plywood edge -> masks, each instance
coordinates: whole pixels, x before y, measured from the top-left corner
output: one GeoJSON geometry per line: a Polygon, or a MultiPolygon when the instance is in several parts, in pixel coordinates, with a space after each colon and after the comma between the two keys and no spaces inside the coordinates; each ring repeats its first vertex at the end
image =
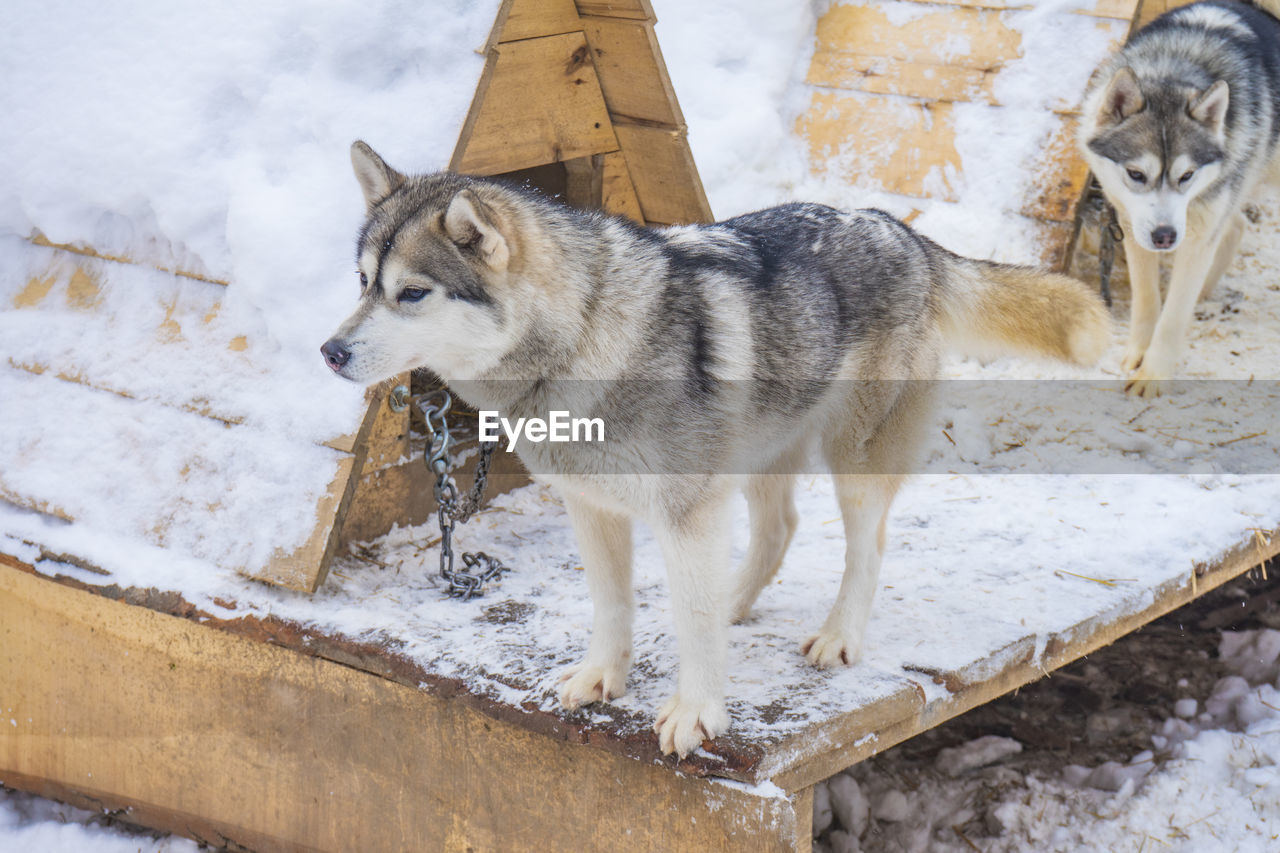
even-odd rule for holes
{"type": "MultiPolygon", "coordinates": [[[[1089,17],[1108,18],[1127,20],[1132,18],[1140,0],[1096,0],[1092,6],[1082,5],[1069,10],[1073,13],[1089,17]]],[[[1015,11],[1034,10],[1034,4],[1023,0],[905,0],[909,2],[932,5],[962,6],[1000,11],[1015,11]]]]}
{"type": "Polygon", "coordinates": [[[267,564],[258,570],[241,570],[247,576],[279,586],[309,593],[314,592],[323,582],[342,540],[342,525],[362,474],[368,453],[369,437],[378,419],[380,409],[386,405],[386,388],[378,387],[370,391],[371,402],[353,440],[352,450],[343,454],[337,461],[336,472],[325,493],[317,501],[315,514],[316,524],[306,541],[292,551],[276,550],[267,564]]]}
{"type": "MultiPolygon", "coordinates": [[[[1050,636],[1039,659],[1015,654],[985,677],[974,682],[958,674],[938,673],[931,676],[944,685],[950,677],[955,691],[874,731],[864,732],[865,740],[852,749],[836,753],[824,753],[780,767],[770,780],[786,791],[796,791],[809,786],[853,764],[877,754],[917,734],[1039,678],[1106,645],[1185,604],[1280,554],[1280,528],[1269,530],[1258,529],[1244,541],[1221,552],[1217,559],[1192,565],[1183,577],[1168,581],[1155,590],[1151,603],[1135,611],[1124,604],[1050,636]]],[[[762,761],[762,767],[770,764],[772,748],[762,761]]]]}
{"type": "Polygon", "coordinates": [[[100,252],[88,246],[52,242],[44,234],[37,230],[27,237],[28,241],[37,246],[56,249],[76,255],[123,264],[146,267],[176,276],[226,286],[230,283],[226,280],[178,267],[173,267],[150,263],[124,256],[100,252]]]}
{"type": "Polygon", "coordinates": [[[696,778],[609,752],[550,738],[481,714],[462,703],[337,663],[113,600],[41,578],[0,558],[0,683],[6,684],[6,709],[18,723],[0,728],[0,779],[11,785],[122,812],[125,819],[172,830],[216,845],[261,850],[344,849],[354,836],[370,849],[520,849],[532,838],[545,849],[764,851],[810,849],[811,791],[787,794],[696,778]],[[353,787],[334,789],[333,778],[361,778],[353,787]]]}
{"type": "Polygon", "coordinates": [[[244,424],[244,419],[235,415],[221,414],[207,406],[193,403],[178,403],[150,398],[139,397],[128,391],[103,382],[92,380],[76,372],[55,369],[49,364],[19,361],[9,357],[6,363],[9,368],[36,376],[48,376],[55,379],[126,399],[184,412],[213,420],[229,426],[238,426],[244,424]]]}
{"type": "Polygon", "coordinates": [[[881,699],[807,728],[792,736],[766,746],[762,757],[753,771],[752,779],[758,782],[768,780],[788,791],[802,790],[852,764],[859,759],[849,760],[848,756],[861,754],[868,746],[877,742],[881,732],[906,719],[915,719],[925,706],[925,694],[923,688],[905,675],[894,676],[900,684],[893,692],[881,699]]]}
{"type": "Polygon", "coordinates": [[[583,27],[573,0],[504,0],[497,16],[488,47],[496,44],[581,31],[583,27]]]}
{"type": "Polygon", "coordinates": [[[580,16],[593,16],[642,21],[656,22],[656,17],[649,0],[577,0],[576,5],[580,16]]]}
{"type": "Polygon", "coordinates": [[[665,225],[713,222],[712,212],[688,144],[686,130],[682,127],[659,126],[615,120],[614,128],[632,180],[645,220],[651,224],[665,225]]]}

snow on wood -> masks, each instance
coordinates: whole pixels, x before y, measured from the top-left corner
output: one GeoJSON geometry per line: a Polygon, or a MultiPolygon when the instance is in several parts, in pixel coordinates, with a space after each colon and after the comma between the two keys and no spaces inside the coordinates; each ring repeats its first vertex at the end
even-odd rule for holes
{"type": "MultiPolygon", "coordinates": [[[[1270,382],[1280,361],[1280,302],[1271,283],[1280,264],[1274,225],[1262,224],[1246,237],[1242,258],[1204,308],[1187,356],[1188,376],[1243,379],[1220,394],[1195,390],[1149,405],[1118,392],[1119,342],[1093,372],[1020,362],[951,363],[947,390],[936,417],[926,470],[901,493],[890,519],[887,553],[863,662],[825,673],[806,667],[798,646],[821,620],[839,582],[843,544],[830,485],[822,475],[803,479],[802,525],[776,583],[763,593],[753,620],[730,630],[730,731],[683,767],[796,789],[1072,656],[1272,553],[1280,519],[1275,438],[1246,419],[1276,410],[1270,382]],[[1065,390],[1063,399],[1016,393],[1022,379],[1075,379],[1022,387],[1065,390]],[[1193,467],[1212,448],[1216,467],[1193,467]],[[1065,474],[1076,464],[1092,465],[1087,474],[1065,474]]],[[[482,599],[463,603],[442,598],[432,525],[398,530],[343,557],[325,585],[311,598],[250,583],[210,556],[220,548],[250,552],[243,526],[289,522],[230,513],[208,539],[167,550],[135,528],[152,479],[182,477],[183,458],[163,456],[141,472],[119,468],[115,455],[69,445],[86,481],[117,489],[123,515],[74,525],[0,504],[0,549],[36,566],[159,607],[146,590],[170,591],[226,630],[248,623],[273,625],[307,647],[554,734],[657,760],[649,721],[672,688],[676,657],[658,548],[647,534],[638,537],[636,667],[624,698],[568,715],[554,703],[556,675],[584,652],[590,613],[575,543],[555,496],[537,485],[506,495],[457,534],[461,549],[484,548],[515,568],[482,599]],[[60,554],[80,554],[97,570],[66,564],[60,554]]],[[[245,165],[244,214],[226,213],[227,231],[197,229],[151,256],[155,263],[231,280],[221,313],[208,322],[194,306],[182,334],[212,336],[229,381],[204,403],[182,382],[148,386],[146,373],[74,339],[62,313],[137,296],[73,283],[74,271],[29,290],[48,247],[13,245],[30,266],[4,279],[9,301],[31,303],[14,314],[39,315],[49,339],[23,338],[15,363],[52,364],[46,348],[91,380],[70,402],[92,420],[125,424],[129,399],[109,391],[118,374],[167,402],[165,432],[209,441],[218,464],[237,464],[182,418],[214,403],[234,429],[282,417],[276,395],[246,396],[235,377],[275,357],[323,369],[311,350],[342,311],[327,302],[331,282],[282,250],[302,235],[325,234],[345,246],[360,212],[345,164],[328,162],[332,139],[283,156],[312,131],[285,118],[253,125],[268,139],[276,126],[288,140],[268,162],[245,165]],[[274,334],[248,367],[218,323],[238,311],[274,334]],[[270,188],[273,176],[291,188],[312,177],[334,204],[292,206],[270,188]],[[302,305],[315,329],[275,332],[302,305]],[[256,219],[283,210],[288,227],[256,219]],[[258,281],[232,301],[239,281],[258,281]],[[242,256],[229,244],[258,246],[242,256]]],[[[727,14],[720,28],[690,24],[706,11],[664,9],[674,83],[685,99],[695,151],[713,165],[712,195],[722,216],[794,195],[850,206],[882,203],[905,215],[902,198],[811,175],[793,137],[795,93],[783,83],[808,42],[804,18],[756,7],[749,26],[727,14]]],[[[977,109],[955,139],[967,182],[954,203],[918,201],[916,225],[958,252],[1026,258],[1038,251],[1035,233],[1008,224],[1003,177],[1019,171],[1026,140],[970,148],[963,139],[996,137],[995,113],[977,109]]],[[[77,242],[105,215],[103,252],[137,247],[110,211],[133,202],[107,192],[105,208],[87,204],[46,217],[49,241],[77,242]]],[[[35,384],[45,374],[13,368],[6,380],[25,405],[2,410],[18,429],[58,419],[35,384]]],[[[295,452],[285,461],[246,459],[247,469],[295,462],[287,477],[295,488],[327,463],[295,452]]],[[[389,129],[386,153],[398,166],[430,167],[389,129]]],[[[163,185],[151,190],[157,221],[167,221],[184,193],[163,185]]],[[[84,514],[72,490],[50,487],[42,500],[67,515],[84,514]]],[[[162,295],[190,287],[192,305],[211,304],[212,294],[184,279],[151,284],[162,295]]],[[[1093,55],[1074,44],[1069,77],[1082,81],[1093,55]]],[[[316,406],[311,385],[301,379],[278,392],[316,406]]],[[[14,214],[4,222],[17,242],[33,221],[14,214]]],[[[189,378],[208,364],[187,365],[179,342],[176,379],[189,378]]],[[[164,302],[150,310],[150,334],[167,329],[164,302]]],[[[1023,36],[1043,37],[1054,17],[1034,19],[1023,36]]],[[[5,447],[11,458],[42,449],[22,439],[5,447]]],[[[743,556],[744,508],[738,506],[736,556],[743,556]]],[[[1275,196],[1263,203],[1264,224],[1280,217],[1275,196]]],[[[397,108],[379,117],[397,127],[410,120],[397,108]]],[[[1105,20],[1098,29],[1097,52],[1114,38],[1105,20]]]]}

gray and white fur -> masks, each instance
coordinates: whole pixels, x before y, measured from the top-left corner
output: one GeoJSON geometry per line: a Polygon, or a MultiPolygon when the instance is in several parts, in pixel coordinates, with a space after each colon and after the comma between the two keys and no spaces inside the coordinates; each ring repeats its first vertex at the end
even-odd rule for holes
{"type": "Polygon", "coordinates": [[[1196,301],[1212,289],[1232,262],[1244,230],[1243,208],[1262,181],[1280,179],[1280,20],[1280,0],[1250,5],[1232,0],[1207,0],[1169,11],[1133,35],[1128,44],[1095,72],[1084,100],[1079,146],[1122,224],[1132,295],[1131,327],[1123,367],[1132,373],[1127,390],[1145,397],[1157,395],[1178,366],[1196,301]],[[1167,298],[1162,308],[1159,282],[1161,258],[1172,260],[1167,298]]]}
{"type": "Polygon", "coordinates": [[[387,166],[366,144],[355,143],[351,156],[370,214],[359,240],[360,303],[321,350],[341,377],[369,385],[418,367],[431,368],[471,405],[509,418],[546,416],[549,408],[570,406],[575,416],[600,417],[616,441],[601,444],[522,443],[516,450],[529,470],[558,489],[574,527],[595,612],[586,658],[563,674],[559,700],[569,708],[622,695],[632,655],[631,519],[648,521],[661,544],[669,579],[680,664],[675,694],[657,714],[660,749],[685,755],[729,726],[725,703],[728,622],[747,618],[757,596],[779,567],[797,521],[792,499],[793,480],[815,445],[834,474],[847,542],[844,579],[826,622],[801,646],[810,663],[823,667],[857,660],[876,585],[889,506],[919,447],[943,348],[965,341],[1082,362],[1094,361],[1109,340],[1109,317],[1097,297],[1078,282],[1056,274],[960,258],[878,210],[843,212],[815,204],[789,204],[712,225],[649,229],[603,213],[578,210],[500,182],[446,174],[406,177],[387,166]],[[751,537],[744,566],[730,578],[729,497],[744,488],[749,502],[751,537]]]}

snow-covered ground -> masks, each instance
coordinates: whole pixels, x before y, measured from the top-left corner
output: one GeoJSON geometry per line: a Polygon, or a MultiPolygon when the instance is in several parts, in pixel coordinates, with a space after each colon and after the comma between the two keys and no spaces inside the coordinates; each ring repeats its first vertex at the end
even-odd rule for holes
{"type": "MultiPolygon", "coordinates": [[[[1199,692],[1169,672],[1170,660],[1150,691],[1161,696],[1154,702],[1120,701],[1095,712],[1072,709],[1087,719],[1087,737],[1106,740],[1117,720],[1132,729],[1124,739],[1135,745],[1087,767],[1049,756],[1033,762],[1023,761],[1023,743],[1007,736],[988,735],[912,756],[896,749],[826,781],[815,790],[815,850],[834,853],[850,851],[1037,851],[1164,850],[1200,853],[1207,851],[1275,851],[1280,841],[1280,631],[1265,627],[1219,633],[1187,628],[1204,639],[1219,636],[1216,660],[1196,657],[1197,638],[1161,640],[1190,654],[1187,666],[1211,669],[1221,675],[1216,680],[1199,678],[1199,692]]],[[[1038,724],[1053,726],[1056,707],[1042,703],[1032,713],[1044,717],[1038,724]]],[[[1140,652],[1128,638],[1098,656],[1140,652]]]]}
{"type": "MultiPolygon", "coordinates": [[[[1097,380],[1118,380],[1119,338],[1096,371],[1016,362],[954,362],[947,375],[958,380],[1075,379],[1070,385],[1027,385],[1034,393],[1008,393],[1017,383],[956,384],[938,416],[927,473],[904,490],[894,514],[867,662],[825,679],[799,669],[794,648],[822,614],[793,580],[808,573],[825,589],[839,582],[839,538],[829,486],[820,478],[803,485],[804,524],[776,586],[765,592],[756,622],[734,629],[734,692],[745,703],[769,693],[774,678],[803,680],[801,694],[847,702],[924,656],[945,669],[1008,640],[1044,636],[1101,607],[1140,607],[1139,581],[1155,583],[1277,521],[1280,478],[1240,473],[1279,470],[1273,446],[1249,418],[1277,411],[1270,382],[1196,390],[1151,404],[1133,401],[1097,380]],[[892,626],[918,620],[921,599],[930,603],[946,641],[893,633],[892,626]],[[1007,610],[1012,600],[1028,611],[1018,621],[964,618],[1007,610]],[[1089,476],[1062,476],[1082,459],[1096,465],[1089,476]],[[1215,467],[1197,467],[1213,446],[1222,453],[1215,467]]],[[[183,197],[152,174],[141,202],[101,220],[84,207],[43,212],[56,240],[107,239],[119,251],[146,251],[136,232],[158,222],[187,239],[164,243],[159,260],[246,282],[242,305],[268,312],[276,359],[302,338],[318,369],[307,327],[327,328],[342,315],[329,299],[308,306],[302,326],[264,283],[281,274],[279,205],[291,186],[310,202],[298,227],[334,233],[322,213],[356,197],[345,163],[346,125],[327,123],[336,107],[303,116],[289,93],[335,91],[391,137],[391,160],[411,168],[412,128],[394,129],[356,94],[377,87],[398,104],[427,54],[403,40],[406,32],[477,44],[475,27],[441,31],[431,21],[397,29],[388,15],[340,16],[289,41],[279,52],[255,52],[244,32],[232,78],[196,75],[209,98],[198,118],[259,141],[258,156],[217,161],[234,193],[215,199],[231,228],[220,230],[183,209],[183,197]],[[362,61],[390,33],[405,63],[362,61]],[[263,93],[253,87],[255,62],[278,75],[283,89],[263,93]],[[304,141],[301,161],[283,157],[304,141]]],[[[401,631],[407,653],[466,674],[474,661],[440,661],[436,647],[452,629],[468,631],[476,655],[498,655],[506,681],[476,684],[498,692],[527,675],[527,693],[549,702],[548,679],[581,648],[589,621],[563,512],[546,491],[533,487],[509,496],[459,534],[464,548],[481,539],[519,569],[501,582],[500,597],[539,604],[530,619],[475,637],[472,608],[440,600],[436,582],[423,571],[431,527],[397,531],[375,547],[383,570],[355,557],[345,560],[314,599],[263,589],[204,559],[178,556],[128,533],[84,532],[21,512],[0,508],[0,548],[34,561],[33,539],[58,552],[90,554],[122,584],[176,588],[203,609],[226,616],[269,613],[361,638],[401,631]],[[511,634],[521,629],[540,639],[533,656],[511,634]]],[[[1005,833],[981,849],[1138,849],[1150,835],[1150,849],[1270,849],[1280,815],[1273,768],[1280,759],[1273,651],[1264,665],[1195,700],[1204,706],[1163,736],[1157,771],[1140,755],[1115,755],[1118,766],[1012,779],[1019,793],[991,812],[1005,833]]],[[[849,207],[872,205],[900,209],[902,201],[814,176],[793,133],[816,14],[808,2],[687,3],[657,0],[658,30],[713,208],[722,217],[799,196],[849,207]]],[[[1266,196],[1232,272],[1200,311],[1187,358],[1187,376],[1243,380],[1276,378],[1280,343],[1280,195],[1266,196]]],[[[958,817],[975,769],[912,792],[866,777],[828,785],[845,835],[827,835],[833,849],[854,849],[852,829],[864,829],[868,850],[897,837],[903,849],[969,848],[961,837],[935,838],[941,824],[958,817]],[[867,797],[874,820],[864,821],[854,786],[867,797]]],[[[0,794],[0,849],[183,850],[189,842],[119,835],[90,817],[22,795],[0,794]]],[[[915,224],[952,249],[978,255],[1030,252],[1000,226],[1016,199],[1000,198],[977,177],[1020,168],[1016,158],[974,165],[972,202],[926,210],[915,224]]],[[[653,542],[642,538],[636,563],[642,606],[637,651],[659,673],[675,664],[653,542]]],[[[28,179],[39,189],[55,170],[10,121],[0,143],[40,166],[28,179]]],[[[0,190],[0,228],[19,237],[41,211],[0,190]]],[[[648,715],[670,685],[646,676],[618,705],[648,715]]],[[[1079,0],[1044,0],[1028,25],[1036,39],[1079,0]]],[[[1013,747],[988,740],[951,755],[943,764],[955,768],[1013,747]]],[[[198,148],[178,146],[161,173],[192,169],[198,148]]],[[[264,39],[289,30],[287,13],[254,24],[264,39]]],[[[48,109],[69,112],[84,99],[70,86],[48,109]]],[[[754,720],[738,720],[738,735],[768,735],[754,720]]],[[[116,151],[125,173],[139,165],[116,151]]],[[[93,186],[100,199],[120,190],[93,186]]],[[[1230,659],[1244,646],[1228,639],[1230,659]]],[[[1082,47],[1074,65],[1091,62],[1082,47]]]]}

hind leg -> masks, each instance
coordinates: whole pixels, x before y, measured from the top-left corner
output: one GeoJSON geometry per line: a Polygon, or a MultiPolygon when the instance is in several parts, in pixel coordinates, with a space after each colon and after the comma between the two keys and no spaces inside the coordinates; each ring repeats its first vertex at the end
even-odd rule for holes
{"type": "Polygon", "coordinates": [[[885,541],[885,523],[890,505],[902,477],[883,474],[833,474],[843,520],[846,540],[845,571],[836,600],[820,631],[805,643],[802,650],[811,664],[820,667],[854,663],[860,656],[873,598],[876,590],[885,541]]]}
{"type": "Polygon", "coordinates": [[[819,667],[853,663],[860,657],[885,545],[885,521],[894,496],[914,464],[930,417],[933,383],[913,380],[903,387],[885,418],[880,423],[859,425],[856,413],[857,399],[848,415],[836,421],[839,426],[825,439],[824,452],[831,469],[846,536],[845,570],[836,600],[820,631],[801,647],[809,662],[819,667]]]}
{"type": "Polygon", "coordinates": [[[730,617],[733,622],[741,622],[749,616],[751,608],[763,587],[768,584],[779,568],[797,525],[797,517],[793,499],[794,475],[789,473],[761,474],[750,479],[746,488],[750,519],[750,542],[747,556],[736,578],[731,601],[730,617]]]}

